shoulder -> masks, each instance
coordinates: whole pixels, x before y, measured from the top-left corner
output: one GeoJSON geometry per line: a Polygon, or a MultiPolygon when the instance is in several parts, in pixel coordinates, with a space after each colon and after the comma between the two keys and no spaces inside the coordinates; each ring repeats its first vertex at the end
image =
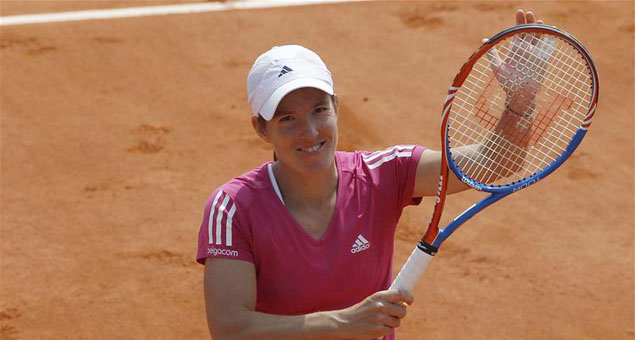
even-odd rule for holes
{"type": "Polygon", "coordinates": [[[380,167],[381,166],[400,161],[400,158],[405,159],[411,159],[421,147],[414,145],[395,145],[382,150],[371,152],[363,152],[361,156],[364,163],[367,168],[372,170],[380,167]]]}
{"type": "Polygon", "coordinates": [[[381,167],[388,168],[401,161],[418,161],[424,148],[416,145],[395,145],[382,150],[372,151],[362,151],[362,150],[350,152],[338,151],[336,154],[344,171],[354,169],[368,171],[379,169],[381,167]]]}
{"type": "Polygon", "coordinates": [[[261,166],[234,178],[225,183],[214,190],[208,199],[208,206],[219,202],[219,200],[225,200],[232,201],[232,203],[241,206],[248,206],[261,197],[263,192],[271,188],[271,184],[268,172],[268,162],[261,166]]]}

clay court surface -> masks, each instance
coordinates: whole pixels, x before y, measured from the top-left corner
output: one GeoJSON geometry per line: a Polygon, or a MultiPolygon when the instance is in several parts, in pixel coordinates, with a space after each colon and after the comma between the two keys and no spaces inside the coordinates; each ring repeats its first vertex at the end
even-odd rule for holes
{"type": "MultiPolygon", "coordinates": [[[[438,125],[443,99],[457,69],[484,38],[512,25],[515,8],[533,9],[546,22],[567,30],[584,42],[596,60],[601,79],[600,105],[589,133],[571,160],[546,180],[483,211],[448,240],[416,289],[415,302],[398,332],[399,339],[634,339],[634,110],[634,2],[465,3],[445,2],[354,3],[1,27],[1,339],[207,339],[202,290],[203,267],[195,263],[197,235],[206,199],[214,188],[235,176],[271,160],[272,153],[251,129],[244,81],[254,58],[275,44],[300,43],[317,51],[331,68],[341,103],[339,150],[379,150],[391,145],[413,143],[439,148],[438,125]]],[[[399,269],[427,224],[434,199],[428,199],[419,207],[405,209],[395,242],[395,271],[399,269]]],[[[1,15],[140,5],[132,2],[2,1],[1,15]]],[[[469,192],[449,197],[444,216],[445,222],[465,209],[483,194],[469,192]]]]}

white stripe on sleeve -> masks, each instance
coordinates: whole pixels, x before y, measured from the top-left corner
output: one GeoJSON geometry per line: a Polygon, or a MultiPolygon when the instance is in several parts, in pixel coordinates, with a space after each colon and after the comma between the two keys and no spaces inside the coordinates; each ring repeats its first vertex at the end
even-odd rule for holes
{"type": "Polygon", "coordinates": [[[415,146],[413,145],[398,145],[391,147],[384,150],[375,152],[369,155],[362,155],[363,159],[366,163],[368,163],[384,155],[389,154],[395,151],[396,150],[413,150],[415,146]]]}
{"type": "Polygon", "coordinates": [[[226,195],[220,206],[218,210],[218,214],[216,220],[216,242],[214,242],[218,245],[222,243],[221,238],[222,228],[221,223],[223,215],[223,213],[227,204],[229,200],[229,195],[226,195]]]}
{"type": "Polygon", "coordinates": [[[228,216],[226,224],[226,245],[228,246],[232,246],[232,223],[233,217],[236,211],[236,206],[234,202],[228,214],[228,216]]]}
{"type": "Polygon", "coordinates": [[[368,167],[370,169],[374,169],[378,167],[384,163],[389,161],[398,157],[409,157],[413,154],[412,153],[411,151],[407,151],[403,152],[394,152],[394,153],[387,156],[372,164],[369,164],[368,167]]]}
{"type": "Polygon", "coordinates": [[[210,214],[208,224],[208,238],[209,244],[213,244],[213,231],[214,215],[216,212],[216,205],[220,196],[224,193],[220,189],[214,199],[210,209],[210,214]]]}

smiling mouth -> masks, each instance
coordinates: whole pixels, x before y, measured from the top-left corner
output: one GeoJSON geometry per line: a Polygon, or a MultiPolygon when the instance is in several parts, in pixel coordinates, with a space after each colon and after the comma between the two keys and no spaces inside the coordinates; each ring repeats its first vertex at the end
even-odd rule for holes
{"type": "Polygon", "coordinates": [[[309,153],[313,153],[317,152],[321,150],[325,143],[325,141],[324,141],[313,146],[304,148],[298,148],[297,150],[301,152],[309,153]]]}

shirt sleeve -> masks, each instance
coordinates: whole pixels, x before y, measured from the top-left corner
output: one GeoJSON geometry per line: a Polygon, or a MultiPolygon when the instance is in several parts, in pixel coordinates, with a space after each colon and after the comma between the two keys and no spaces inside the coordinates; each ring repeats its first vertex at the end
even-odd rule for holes
{"type": "Polygon", "coordinates": [[[419,160],[425,148],[414,145],[396,145],[380,151],[372,152],[364,152],[362,155],[362,160],[371,176],[373,184],[378,190],[397,202],[399,208],[403,208],[409,205],[417,205],[421,203],[421,197],[413,197],[416,175],[416,171],[419,160]]]}
{"type": "Polygon", "coordinates": [[[254,260],[251,243],[251,234],[248,227],[241,223],[244,218],[244,212],[235,203],[230,195],[219,188],[210,197],[207,201],[199,232],[197,258],[197,262],[204,264],[207,257],[233,259],[246,261],[254,263],[254,260]]]}

